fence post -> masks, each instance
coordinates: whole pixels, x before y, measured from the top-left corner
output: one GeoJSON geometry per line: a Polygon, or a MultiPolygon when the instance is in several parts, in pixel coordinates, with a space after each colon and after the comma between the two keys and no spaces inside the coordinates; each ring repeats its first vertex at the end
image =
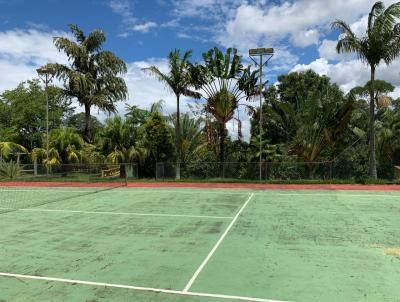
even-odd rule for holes
{"type": "Polygon", "coordinates": [[[267,181],[268,177],[268,162],[265,162],[265,181],[267,181]]]}
{"type": "Polygon", "coordinates": [[[37,176],[38,172],[38,165],[36,157],[33,162],[34,168],[34,176],[37,176]]]}

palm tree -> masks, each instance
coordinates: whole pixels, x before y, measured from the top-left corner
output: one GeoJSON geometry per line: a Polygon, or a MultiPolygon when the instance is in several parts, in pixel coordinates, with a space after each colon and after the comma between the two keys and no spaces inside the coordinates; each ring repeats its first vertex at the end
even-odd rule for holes
{"type": "Polygon", "coordinates": [[[86,144],[82,138],[74,129],[70,128],[62,128],[58,129],[54,129],[50,132],[49,139],[50,145],[48,159],[46,149],[42,148],[34,148],[31,153],[32,159],[41,162],[46,165],[57,165],[63,163],[74,163],[78,162],[82,160],[82,151],[86,144]]]}
{"type": "Polygon", "coordinates": [[[283,102],[279,99],[270,99],[268,108],[266,111],[269,117],[270,123],[275,125],[279,131],[285,133],[285,140],[290,142],[289,146],[289,153],[296,155],[305,162],[309,163],[317,160],[321,153],[328,149],[340,143],[340,140],[348,130],[349,123],[355,106],[355,102],[353,94],[349,94],[346,98],[336,85],[329,84],[330,86],[326,87],[326,92],[315,91],[304,97],[299,98],[297,103],[289,103],[283,102]]]}
{"type": "Polygon", "coordinates": [[[126,73],[127,69],[125,63],[111,52],[102,50],[102,45],[106,40],[104,32],[100,30],[95,30],[87,36],[75,25],[70,25],[70,29],[76,40],[75,42],[64,37],[56,37],[54,40],[55,45],[59,51],[63,51],[67,55],[70,62],[70,65],[54,64],[48,64],[46,68],[53,71],[58,78],[64,81],[64,92],[67,96],[76,98],[79,103],[84,106],[85,112],[85,127],[84,136],[86,141],[90,142],[92,138],[90,121],[91,117],[91,108],[94,106],[105,112],[111,113],[116,111],[115,103],[126,99],[127,95],[127,87],[124,80],[119,75],[126,73]]]}
{"type": "Polygon", "coordinates": [[[50,143],[50,147],[58,151],[62,162],[66,163],[67,162],[79,162],[81,158],[80,152],[84,146],[84,142],[82,138],[74,129],[70,128],[62,128],[58,129],[51,130],[49,139],[50,143]]]}
{"type": "MultiPolygon", "coordinates": [[[[181,125],[180,129],[181,131],[180,135],[181,139],[181,151],[182,165],[186,166],[190,160],[191,160],[202,150],[206,147],[207,143],[203,135],[203,131],[204,127],[202,119],[200,118],[197,119],[192,117],[187,113],[181,115],[181,125]]],[[[175,129],[176,125],[177,118],[173,114],[170,119],[175,129]]]]}
{"type": "Polygon", "coordinates": [[[390,5],[386,10],[383,2],[379,1],[374,4],[369,15],[366,35],[362,37],[357,37],[348,24],[340,19],[332,23],[332,27],[340,30],[342,33],[337,45],[337,53],[356,53],[361,61],[367,63],[370,68],[370,79],[371,83],[369,92],[370,96],[370,107],[369,130],[370,134],[369,141],[369,173],[372,178],[377,178],[376,159],[376,146],[375,129],[374,125],[375,121],[375,91],[374,84],[376,69],[383,60],[388,66],[400,54],[400,24],[395,22],[400,16],[400,2],[390,5]]]}
{"type": "Polygon", "coordinates": [[[156,66],[145,68],[143,70],[155,76],[158,80],[162,82],[175,94],[177,103],[176,122],[176,148],[177,152],[176,171],[176,179],[180,179],[180,163],[182,162],[180,145],[181,147],[180,128],[180,100],[181,96],[186,96],[194,98],[200,98],[200,94],[190,89],[192,85],[190,69],[191,65],[189,60],[193,51],[186,51],[181,57],[180,50],[176,49],[168,54],[169,73],[162,73],[156,66]]]}
{"type": "Polygon", "coordinates": [[[394,156],[396,151],[399,147],[400,137],[400,123],[399,114],[397,111],[387,108],[382,110],[382,115],[380,120],[377,124],[377,146],[378,152],[384,160],[388,161],[393,165],[394,156]]]}
{"type": "Polygon", "coordinates": [[[241,100],[250,98],[256,92],[257,72],[251,72],[249,68],[244,68],[241,62],[241,57],[237,54],[237,50],[233,48],[228,48],[225,55],[218,48],[214,48],[203,54],[204,65],[197,65],[192,68],[192,80],[196,88],[200,90],[201,95],[207,102],[205,106],[205,111],[213,116],[219,124],[219,150],[220,176],[223,177],[224,146],[226,131],[226,124],[233,118],[241,100]]]}
{"type": "Polygon", "coordinates": [[[143,162],[147,155],[146,149],[135,146],[135,140],[134,133],[131,128],[131,125],[119,116],[117,116],[106,120],[105,127],[101,131],[99,135],[100,143],[102,149],[107,155],[107,160],[114,164],[122,163],[135,160],[136,161],[143,162]]]}
{"type": "Polygon", "coordinates": [[[5,158],[6,158],[11,154],[15,152],[22,152],[26,153],[28,152],[26,148],[16,143],[7,141],[0,141],[0,161],[1,161],[5,158]]]}
{"type": "Polygon", "coordinates": [[[45,165],[47,166],[58,165],[62,163],[61,157],[60,156],[58,150],[53,147],[51,147],[48,153],[48,157],[46,149],[42,148],[34,148],[31,153],[32,160],[40,162],[45,165]]]}

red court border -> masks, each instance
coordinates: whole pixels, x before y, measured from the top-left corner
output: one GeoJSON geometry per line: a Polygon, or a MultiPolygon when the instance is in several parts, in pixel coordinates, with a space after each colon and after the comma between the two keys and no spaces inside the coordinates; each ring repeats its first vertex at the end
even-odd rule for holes
{"type": "MultiPolygon", "coordinates": [[[[400,185],[370,185],[348,184],[274,184],[228,183],[207,183],[173,182],[134,182],[128,183],[128,187],[133,188],[187,188],[210,189],[238,189],[261,190],[355,190],[378,191],[400,191],[400,185]]],[[[82,182],[10,182],[0,182],[0,186],[23,187],[36,187],[40,188],[59,187],[80,187],[111,188],[116,186],[118,184],[111,182],[88,183],[82,182]]]]}

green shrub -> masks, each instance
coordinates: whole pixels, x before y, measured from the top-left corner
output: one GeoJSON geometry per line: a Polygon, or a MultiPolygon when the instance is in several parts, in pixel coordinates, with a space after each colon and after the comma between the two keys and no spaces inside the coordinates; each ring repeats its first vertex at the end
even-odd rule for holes
{"type": "Polygon", "coordinates": [[[7,179],[14,179],[20,176],[21,174],[21,169],[20,165],[13,161],[7,162],[2,161],[1,163],[0,161],[0,178],[7,179]]]}

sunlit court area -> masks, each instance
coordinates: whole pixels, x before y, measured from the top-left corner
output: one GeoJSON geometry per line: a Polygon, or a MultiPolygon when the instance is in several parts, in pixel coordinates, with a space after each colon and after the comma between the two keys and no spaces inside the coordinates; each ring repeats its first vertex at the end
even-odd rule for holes
{"type": "Polygon", "coordinates": [[[0,241],[1,247],[0,268],[1,300],[6,301],[345,301],[395,301],[400,295],[398,280],[400,272],[400,238],[397,233],[400,228],[400,192],[354,191],[247,190],[160,188],[133,188],[125,187],[101,189],[76,187],[61,188],[47,187],[0,187],[0,241]]]}

